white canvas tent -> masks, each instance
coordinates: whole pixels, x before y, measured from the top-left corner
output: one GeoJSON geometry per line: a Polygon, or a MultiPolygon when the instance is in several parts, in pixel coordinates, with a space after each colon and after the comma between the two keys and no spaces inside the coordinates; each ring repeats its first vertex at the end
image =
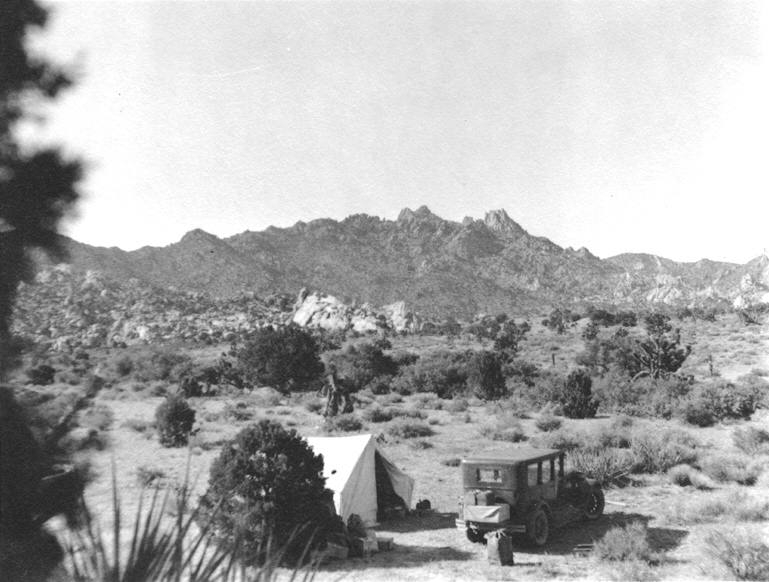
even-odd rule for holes
{"type": "Polygon", "coordinates": [[[317,454],[322,454],[324,461],[324,475],[327,479],[326,486],[334,492],[334,500],[337,512],[346,522],[352,513],[360,516],[366,526],[374,526],[377,521],[378,503],[384,499],[392,499],[393,493],[402,500],[406,508],[411,507],[414,480],[395,466],[379,448],[373,434],[345,437],[311,437],[306,440],[317,454]]]}

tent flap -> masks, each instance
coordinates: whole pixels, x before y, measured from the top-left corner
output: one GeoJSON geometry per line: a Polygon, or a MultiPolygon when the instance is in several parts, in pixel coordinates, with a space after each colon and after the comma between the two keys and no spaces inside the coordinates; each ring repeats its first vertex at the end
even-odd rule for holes
{"type": "MultiPolygon", "coordinates": [[[[402,499],[408,509],[411,505],[414,480],[391,462],[380,449],[373,435],[360,435],[348,437],[313,437],[306,439],[317,455],[323,455],[324,467],[323,475],[327,479],[326,486],[334,492],[334,498],[337,511],[345,521],[353,514],[358,514],[366,526],[376,525],[378,508],[377,499],[378,485],[376,476],[387,478],[395,494],[402,499]],[[377,472],[377,464],[381,468],[377,472]]],[[[389,489],[385,483],[380,483],[380,490],[389,489]]]]}

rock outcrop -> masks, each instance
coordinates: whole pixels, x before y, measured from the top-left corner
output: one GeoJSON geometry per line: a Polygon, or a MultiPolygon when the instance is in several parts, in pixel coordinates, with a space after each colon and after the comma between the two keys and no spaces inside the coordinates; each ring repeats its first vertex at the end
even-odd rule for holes
{"type": "Polygon", "coordinates": [[[156,287],[135,279],[118,283],[98,272],[78,273],[66,264],[41,270],[32,284],[21,284],[12,322],[13,333],[58,351],[148,343],[186,341],[220,343],[232,341],[264,325],[282,323],[287,315],[282,306],[289,303],[280,296],[260,298],[250,292],[228,299],[212,298],[202,293],[192,293],[156,287]]]}
{"type": "Polygon", "coordinates": [[[367,303],[359,307],[348,305],[334,297],[317,291],[311,293],[304,287],[299,294],[289,321],[300,326],[320,329],[353,331],[361,333],[374,332],[381,330],[408,331],[417,331],[420,324],[419,318],[406,310],[405,303],[401,301],[378,310],[367,303]]]}

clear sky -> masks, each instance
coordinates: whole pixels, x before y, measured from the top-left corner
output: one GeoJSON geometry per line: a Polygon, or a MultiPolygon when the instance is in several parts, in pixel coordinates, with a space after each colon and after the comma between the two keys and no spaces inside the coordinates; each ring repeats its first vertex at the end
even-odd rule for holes
{"type": "Polygon", "coordinates": [[[49,111],[49,122],[29,135],[59,142],[90,162],[84,200],[66,233],[84,243],[128,249],[170,244],[195,227],[222,236],[320,218],[363,213],[394,219],[402,208],[425,205],[445,219],[482,218],[487,210],[502,208],[532,234],[546,236],[561,246],[586,247],[602,258],[624,252],[647,252],[686,262],[704,258],[744,263],[769,248],[769,69],[769,17],[762,1],[427,1],[423,2],[103,1],[48,1],[53,10],[50,25],[34,46],[61,61],[76,63],[82,72],[78,84],[49,111]]]}

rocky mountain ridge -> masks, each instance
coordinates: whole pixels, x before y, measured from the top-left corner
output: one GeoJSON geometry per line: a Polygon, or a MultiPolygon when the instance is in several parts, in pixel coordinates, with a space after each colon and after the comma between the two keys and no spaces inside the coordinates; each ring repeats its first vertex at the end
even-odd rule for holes
{"type": "Polygon", "coordinates": [[[37,345],[59,351],[172,342],[216,343],[241,341],[255,330],[268,325],[281,325],[291,322],[303,327],[368,333],[383,330],[417,332],[421,324],[420,317],[407,311],[403,301],[379,309],[370,305],[348,305],[321,292],[302,289],[295,301],[288,295],[258,296],[251,292],[228,298],[213,298],[207,294],[153,286],[135,278],[124,282],[116,281],[96,271],[79,273],[66,264],[43,268],[30,284],[21,284],[12,321],[12,333],[37,345]]]}
{"type": "Polygon", "coordinates": [[[423,206],[415,210],[404,209],[394,222],[359,213],[343,220],[321,219],[284,228],[270,227],[260,232],[249,231],[222,239],[198,229],[188,233],[178,242],[162,248],[148,247],[128,252],[116,248],[104,249],[67,240],[72,256],[72,268],[81,272],[99,271],[119,281],[138,279],[156,286],[206,293],[213,297],[234,297],[245,292],[294,294],[301,288],[319,289],[347,303],[386,305],[402,300],[414,311],[431,318],[455,317],[470,318],[480,312],[504,312],[523,315],[539,314],[550,307],[585,302],[600,304],[641,305],[660,303],[672,305],[741,304],[769,299],[769,259],[764,255],[745,265],[704,260],[693,263],[680,263],[652,255],[624,254],[602,260],[586,249],[563,248],[544,237],[533,236],[501,210],[487,212],[483,220],[466,217],[461,223],[444,220],[423,206]]]}

